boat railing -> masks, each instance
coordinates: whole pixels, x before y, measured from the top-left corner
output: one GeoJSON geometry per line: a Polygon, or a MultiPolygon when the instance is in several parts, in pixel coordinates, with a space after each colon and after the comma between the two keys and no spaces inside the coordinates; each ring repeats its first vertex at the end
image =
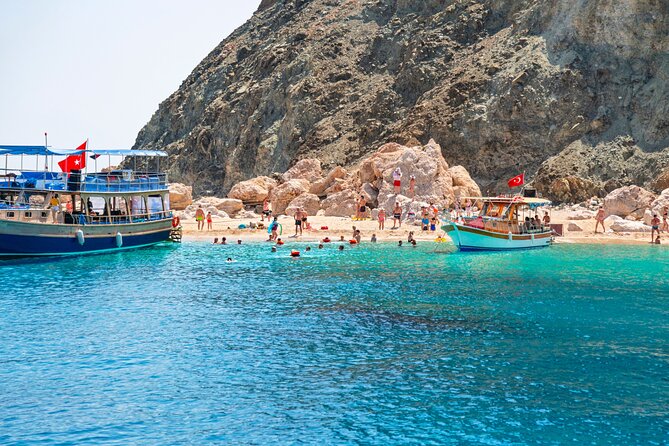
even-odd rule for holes
{"type": "Polygon", "coordinates": [[[89,225],[113,225],[148,222],[170,219],[174,216],[172,211],[154,211],[142,213],[111,215],[105,215],[64,212],[53,212],[49,209],[38,209],[23,207],[25,208],[0,209],[0,220],[52,224],[89,225]]]}
{"type": "Polygon", "coordinates": [[[130,170],[120,170],[111,172],[86,174],[81,172],[62,173],[52,172],[39,172],[21,171],[20,174],[8,173],[0,175],[0,189],[25,190],[35,190],[81,192],[132,192],[163,191],[168,189],[167,173],[134,172],[130,170]]]}
{"type": "Polygon", "coordinates": [[[526,225],[525,223],[514,220],[503,219],[494,217],[482,217],[461,217],[462,221],[464,225],[492,232],[507,234],[510,232],[513,234],[525,234],[542,233],[551,231],[551,227],[542,224],[537,226],[533,224],[526,225]]]}

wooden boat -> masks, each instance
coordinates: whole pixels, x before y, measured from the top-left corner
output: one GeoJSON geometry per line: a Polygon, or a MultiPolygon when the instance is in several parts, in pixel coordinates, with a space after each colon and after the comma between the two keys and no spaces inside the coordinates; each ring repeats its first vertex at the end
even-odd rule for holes
{"type": "Polygon", "coordinates": [[[469,199],[479,204],[480,212],[475,216],[456,216],[454,220],[446,219],[442,228],[450,237],[458,249],[462,251],[508,250],[548,247],[553,239],[551,228],[542,224],[538,224],[530,220],[538,208],[549,205],[550,201],[543,199],[518,195],[511,197],[470,197],[469,199]]]}
{"type": "Polygon", "coordinates": [[[147,157],[146,166],[151,158],[158,159],[167,154],[160,151],[114,150],[98,150],[56,151],[45,146],[0,146],[0,157],[5,156],[5,168],[0,173],[0,257],[55,256],[116,251],[147,246],[169,240],[173,225],[166,174],[147,170],[139,172],[128,169],[89,173],[76,169],[66,172],[56,172],[46,169],[42,171],[23,169],[23,157],[27,155],[38,160],[43,156],[47,166],[49,157],[61,156],[78,157],[85,165],[85,157],[95,158],[104,155],[136,158],[147,157]],[[21,166],[8,166],[9,157],[20,157],[21,166]]]}

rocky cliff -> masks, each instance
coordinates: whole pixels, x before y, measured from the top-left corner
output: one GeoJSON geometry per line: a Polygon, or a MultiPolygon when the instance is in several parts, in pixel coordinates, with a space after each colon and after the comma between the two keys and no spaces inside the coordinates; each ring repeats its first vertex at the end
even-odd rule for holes
{"type": "Polygon", "coordinates": [[[252,18],[227,38],[202,61],[174,94],[164,101],[137,138],[135,148],[166,148],[171,155],[171,177],[195,186],[194,194],[225,193],[239,180],[285,170],[301,158],[319,158],[326,169],[338,164],[352,165],[388,141],[413,145],[435,139],[449,163],[464,165],[485,190],[501,190],[499,181],[525,170],[541,190],[550,195],[553,184],[562,184],[561,199],[570,200],[629,183],[651,186],[669,164],[669,3],[661,0],[263,0],[252,18]]]}

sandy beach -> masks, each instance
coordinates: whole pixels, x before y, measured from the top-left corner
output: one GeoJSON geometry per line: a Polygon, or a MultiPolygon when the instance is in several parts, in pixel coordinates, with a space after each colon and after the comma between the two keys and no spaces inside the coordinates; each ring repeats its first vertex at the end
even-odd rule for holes
{"type": "MultiPolygon", "coordinates": [[[[283,228],[282,240],[287,243],[298,241],[318,241],[327,236],[334,241],[343,236],[347,241],[351,238],[353,226],[361,230],[363,242],[368,241],[375,233],[379,242],[387,241],[406,240],[410,231],[414,231],[415,240],[433,241],[444,232],[439,230],[432,232],[424,232],[417,226],[403,222],[401,228],[392,229],[392,220],[386,220],[386,229],[382,231],[378,230],[378,222],[371,220],[355,221],[351,218],[343,217],[309,216],[309,222],[313,230],[305,230],[301,237],[294,238],[294,219],[289,216],[280,216],[279,221],[283,228]],[[320,227],[328,227],[325,231],[320,227]]],[[[555,238],[556,243],[609,244],[650,244],[650,233],[621,233],[611,232],[594,234],[595,220],[566,220],[568,210],[554,210],[551,214],[552,222],[564,224],[565,231],[564,236],[555,238]],[[575,222],[583,231],[566,231],[569,222],[575,222]]],[[[267,240],[267,229],[239,229],[239,225],[247,225],[251,222],[260,222],[260,218],[252,219],[238,219],[214,219],[212,231],[203,230],[198,232],[195,220],[182,219],[181,223],[184,231],[184,240],[193,241],[212,240],[216,237],[228,237],[228,242],[245,241],[260,241],[267,240]]]]}

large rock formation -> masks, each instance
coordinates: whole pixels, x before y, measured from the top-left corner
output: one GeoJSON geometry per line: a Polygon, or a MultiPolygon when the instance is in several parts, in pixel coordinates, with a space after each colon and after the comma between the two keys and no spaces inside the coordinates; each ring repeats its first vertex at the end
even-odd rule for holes
{"type": "Polygon", "coordinates": [[[169,183],[169,191],[170,205],[171,209],[176,210],[183,210],[193,203],[192,191],[192,187],[179,183],[169,183]]]}
{"type": "Polygon", "coordinates": [[[530,179],[545,160],[554,155],[535,182],[550,197],[553,182],[569,177],[562,185],[561,199],[579,199],[593,191],[601,194],[632,182],[646,187],[669,165],[668,84],[669,5],[658,0],[628,0],[621,2],[594,0],[377,0],[263,0],[253,17],[215,48],[195,69],[175,93],[165,100],[138,136],[135,147],[168,149],[173,179],[195,185],[197,196],[207,191],[225,193],[238,181],[277,171],[284,172],[300,158],[318,158],[327,171],[336,165],[350,167],[388,140],[413,145],[433,137],[450,163],[464,166],[486,190],[505,190],[499,181],[526,170],[530,179]]]}
{"type": "Polygon", "coordinates": [[[607,215],[616,215],[620,217],[632,216],[637,219],[643,218],[645,212],[652,204],[656,198],[654,194],[638,186],[626,186],[615,190],[608,194],[604,199],[604,210],[607,215]]]}

